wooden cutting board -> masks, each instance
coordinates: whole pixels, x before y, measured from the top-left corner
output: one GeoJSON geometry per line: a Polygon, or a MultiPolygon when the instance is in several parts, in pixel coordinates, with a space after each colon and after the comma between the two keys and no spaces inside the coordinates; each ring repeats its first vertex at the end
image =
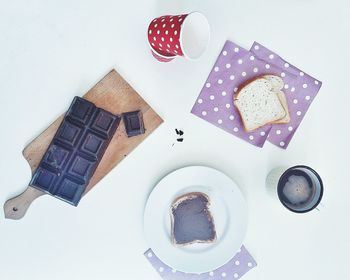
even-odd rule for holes
{"type": "MultiPolygon", "coordinates": [[[[125,157],[160,125],[163,121],[159,115],[151,108],[133,88],[113,69],[99,82],[82,97],[92,102],[97,106],[115,114],[120,114],[124,112],[138,110],[142,110],[145,129],[145,134],[128,138],[125,131],[124,123],[121,122],[104,155],[89,184],[86,188],[84,195],[89,191],[125,157]]],[[[42,157],[46,151],[55,133],[63,119],[64,113],[27,146],[23,150],[23,156],[29,163],[32,173],[35,171],[42,157]]],[[[21,219],[25,214],[32,202],[37,198],[45,194],[44,192],[30,186],[28,186],[24,192],[17,196],[5,202],[4,207],[5,217],[11,219],[21,219]]]]}

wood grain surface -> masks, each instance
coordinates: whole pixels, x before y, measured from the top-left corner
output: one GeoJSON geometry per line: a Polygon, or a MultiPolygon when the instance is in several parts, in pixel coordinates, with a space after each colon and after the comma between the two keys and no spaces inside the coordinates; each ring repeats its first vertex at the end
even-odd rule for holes
{"type": "MultiPolygon", "coordinates": [[[[98,107],[102,108],[114,114],[122,114],[120,113],[136,110],[141,110],[143,114],[144,125],[146,130],[144,134],[134,137],[128,138],[125,132],[124,122],[121,122],[93,176],[85,190],[84,195],[90,190],[137,146],[157,128],[163,121],[159,115],[151,108],[133,88],[114,70],[112,70],[82,97],[92,102],[98,107]]],[[[63,119],[64,113],[23,150],[23,156],[29,163],[32,173],[34,173],[56,132],[63,119]]],[[[5,217],[11,219],[18,219],[22,218],[33,201],[45,193],[28,185],[28,188],[21,194],[7,201],[4,206],[5,217]]]]}

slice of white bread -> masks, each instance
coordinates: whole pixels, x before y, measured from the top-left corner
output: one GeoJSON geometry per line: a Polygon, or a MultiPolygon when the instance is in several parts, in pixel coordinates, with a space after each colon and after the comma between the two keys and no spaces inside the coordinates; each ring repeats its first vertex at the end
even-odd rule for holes
{"type": "Polygon", "coordinates": [[[250,132],[260,127],[286,117],[286,112],[284,109],[278,96],[279,89],[277,93],[272,82],[262,76],[257,78],[246,84],[238,91],[234,98],[235,98],[234,103],[240,113],[243,124],[246,131],[250,132]]]}
{"type": "Polygon", "coordinates": [[[282,78],[279,77],[274,75],[264,75],[263,77],[270,81],[272,84],[273,90],[276,91],[282,105],[286,113],[285,117],[279,120],[277,120],[271,123],[289,123],[290,121],[290,115],[289,113],[287,100],[285,95],[283,91],[282,90],[284,86],[284,82],[283,82],[282,78]]]}

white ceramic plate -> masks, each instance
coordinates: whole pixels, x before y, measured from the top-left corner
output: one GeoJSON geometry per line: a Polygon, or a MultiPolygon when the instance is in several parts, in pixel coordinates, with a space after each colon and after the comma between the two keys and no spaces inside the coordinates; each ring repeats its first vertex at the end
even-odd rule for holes
{"type": "Polygon", "coordinates": [[[189,273],[201,273],[213,270],[223,265],[231,259],[241,246],[246,232],[247,220],[247,209],[246,204],[241,192],[235,182],[227,176],[219,171],[208,167],[198,166],[192,166],[179,169],[165,176],[155,187],[149,197],[146,205],[144,217],[144,227],[146,239],[150,247],[159,258],[166,264],[176,270],[189,273]],[[209,244],[194,244],[182,247],[177,247],[172,244],[171,239],[171,230],[170,207],[174,199],[181,195],[194,191],[203,192],[209,196],[211,205],[210,206],[217,232],[217,239],[215,243],[209,244]]]}

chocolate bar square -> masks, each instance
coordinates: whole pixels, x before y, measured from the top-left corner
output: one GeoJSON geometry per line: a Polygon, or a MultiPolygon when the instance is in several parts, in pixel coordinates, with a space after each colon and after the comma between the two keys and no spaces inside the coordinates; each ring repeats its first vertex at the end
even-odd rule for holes
{"type": "Polygon", "coordinates": [[[49,146],[32,178],[30,185],[48,193],[73,205],[77,206],[99,163],[119,124],[121,119],[120,117],[95,106],[94,104],[80,97],[75,97],[52,141],[49,146]]]}
{"type": "Polygon", "coordinates": [[[66,116],[68,116],[74,120],[75,120],[83,124],[87,124],[89,121],[91,117],[91,115],[95,109],[95,105],[92,103],[85,100],[81,98],[77,99],[75,99],[68,110],[66,114],[66,116]]]}
{"type": "Polygon", "coordinates": [[[127,135],[130,137],[139,135],[145,133],[144,125],[141,111],[131,111],[133,112],[129,112],[123,113],[123,119],[127,135]]]}
{"type": "Polygon", "coordinates": [[[84,191],[85,189],[84,184],[80,184],[73,181],[68,178],[64,178],[61,185],[60,189],[56,192],[57,195],[62,198],[70,201],[80,199],[80,197],[84,191]]]}
{"type": "Polygon", "coordinates": [[[105,139],[100,136],[90,131],[89,131],[85,137],[83,143],[82,141],[81,151],[88,154],[92,156],[99,157],[100,154],[104,152],[105,144],[105,139]]]}
{"type": "Polygon", "coordinates": [[[73,146],[79,141],[82,128],[74,124],[67,120],[59,127],[57,134],[56,135],[56,139],[65,143],[71,146],[73,146]]]}
{"type": "Polygon", "coordinates": [[[76,155],[75,155],[74,159],[67,173],[78,178],[84,181],[85,182],[89,181],[89,178],[93,176],[92,175],[94,171],[96,159],[88,159],[78,154],[76,155]]]}
{"type": "Polygon", "coordinates": [[[104,110],[100,109],[97,110],[96,116],[91,126],[91,128],[107,136],[108,137],[112,134],[110,133],[114,133],[113,128],[113,124],[115,121],[116,116],[111,115],[110,113],[104,110]]]}
{"type": "Polygon", "coordinates": [[[47,192],[53,191],[54,186],[58,179],[59,175],[57,172],[52,171],[47,168],[43,166],[39,166],[36,171],[32,178],[31,185],[34,185],[47,192]]]}
{"type": "Polygon", "coordinates": [[[64,147],[59,146],[54,144],[53,144],[49,146],[49,148],[45,154],[43,158],[43,161],[54,168],[62,168],[67,159],[70,155],[70,150],[64,147]]]}

